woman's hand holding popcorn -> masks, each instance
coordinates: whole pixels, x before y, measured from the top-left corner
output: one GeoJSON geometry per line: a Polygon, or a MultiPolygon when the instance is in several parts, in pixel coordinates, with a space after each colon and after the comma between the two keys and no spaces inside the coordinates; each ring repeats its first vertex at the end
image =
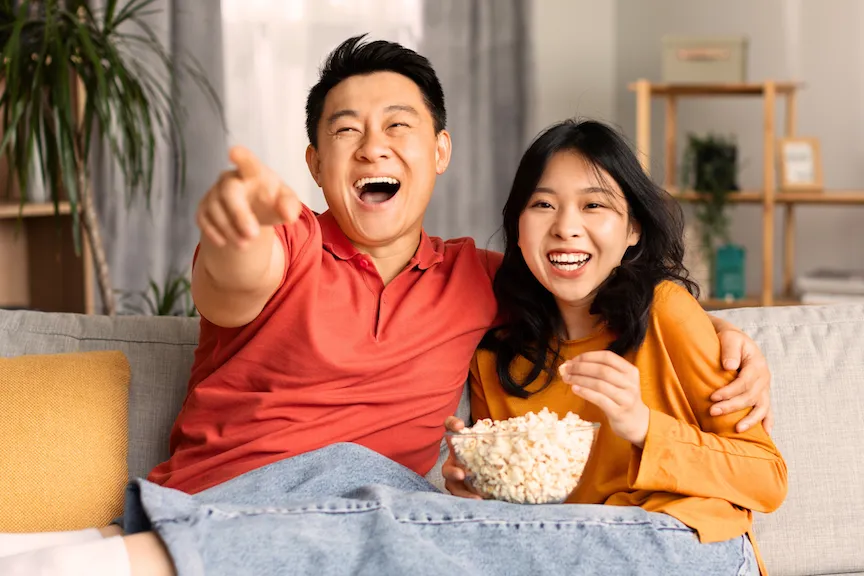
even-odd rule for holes
{"type": "Polygon", "coordinates": [[[648,431],[650,411],[641,398],[640,378],[638,369],[622,357],[610,351],[602,350],[583,354],[561,365],[559,371],[565,383],[570,384],[574,393],[603,410],[613,431],[620,437],[642,449],[648,431]]]}
{"type": "MultiPolygon", "coordinates": [[[[476,499],[482,499],[480,495],[473,491],[465,482],[466,476],[466,472],[455,456],[452,441],[448,438],[449,454],[447,459],[442,466],[442,475],[445,480],[445,487],[452,495],[465,498],[476,499]]],[[[451,416],[445,422],[446,429],[451,432],[457,432],[465,427],[464,423],[461,419],[451,416]]]]}
{"type": "Polygon", "coordinates": [[[443,474],[448,480],[447,487],[455,495],[471,498],[478,496],[522,504],[561,503],[576,488],[589,458],[598,425],[583,420],[577,415],[569,412],[562,418],[544,407],[539,413],[530,412],[504,420],[480,419],[469,429],[460,420],[448,420],[446,425],[450,432],[447,436],[451,452],[450,460],[443,466],[443,474]],[[463,479],[470,474],[471,481],[467,482],[463,479]]]}

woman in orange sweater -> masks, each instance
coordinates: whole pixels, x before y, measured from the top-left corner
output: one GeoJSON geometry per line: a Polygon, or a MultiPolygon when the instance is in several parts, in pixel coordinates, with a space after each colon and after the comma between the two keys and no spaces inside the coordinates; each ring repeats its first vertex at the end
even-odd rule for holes
{"type": "MultiPolygon", "coordinates": [[[[552,127],[537,138],[521,162],[504,212],[505,256],[493,284],[506,324],[486,336],[471,366],[472,418],[502,420],[547,408],[562,416],[569,411],[600,425],[597,442],[577,488],[567,502],[642,508],[657,527],[655,538],[666,547],[684,532],[702,543],[667,557],[654,570],[659,574],[676,573],[677,562],[700,574],[716,568],[719,554],[731,574],[765,573],[752,534],[752,510],[771,513],[784,501],[787,488],[786,465],[762,425],[737,433],[735,426],[742,414],[709,415],[711,394],[734,379],[735,373],[720,371],[720,345],[710,321],[693,294],[696,290],[683,265],[683,228],[680,208],[646,176],[625,141],[613,130],[598,122],[564,122],[552,127]]],[[[448,489],[458,496],[477,497],[464,483],[464,472],[451,457],[444,471],[448,489]]],[[[644,537],[633,542],[635,563],[655,556],[646,553],[644,537]]],[[[447,426],[458,430],[464,424],[453,420],[447,426]]]]}

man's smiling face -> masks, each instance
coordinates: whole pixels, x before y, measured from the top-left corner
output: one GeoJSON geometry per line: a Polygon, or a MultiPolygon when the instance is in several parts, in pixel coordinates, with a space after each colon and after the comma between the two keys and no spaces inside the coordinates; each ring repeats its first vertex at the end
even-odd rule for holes
{"type": "Polygon", "coordinates": [[[313,177],[322,189],[328,205],[341,228],[355,245],[368,248],[386,246],[410,235],[418,235],[434,186],[436,175],[443,173],[450,161],[450,136],[444,129],[436,134],[434,119],[418,86],[409,78],[391,71],[348,77],[328,92],[317,131],[318,146],[307,149],[307,162],[313,177]]]}

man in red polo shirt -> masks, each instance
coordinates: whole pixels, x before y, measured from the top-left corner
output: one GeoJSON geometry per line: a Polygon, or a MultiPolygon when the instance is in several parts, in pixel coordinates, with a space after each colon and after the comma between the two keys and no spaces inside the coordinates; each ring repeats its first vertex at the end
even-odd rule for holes
{"type": "MultiPolygon", "coordinates": [[[[426,236],[421,225],[437,176],[446,170],[452,153],[441,86],[428,60],[396,44],[350,39],[341,45],[329,57],[307,103],[308,168],[324,194],[330,211],[318,216],[302,205],[290,188],[244,148],[231,149],[230,157],[236,169],[223,173],[199,205],[198,220],[202,235],[193,271],[193,297],[202,317],[200,338],[186,399],[171,434],[170,458],[150,473],[151,482],[188,493],[236,488],[239,476],[323,447],[349,442],[367,447],[423,476],[435,465],[446,419],[457,408],[474,349],[497,316],[491,283],[500,255],[477,249],[471,239],[443,240],[426,236]]],[[[290,513],[270,500],[270,481],[261,475],[244,478],[256,483],[266,507],[240,513],[203,507],[192,515],[185,500],[163,515],[178,493],[143,484],[153,497],[142,505],[161,538],[150,532],[18,556],[2,559],[13,551],[91,540],[88,533],[0,540],[0,573],[130,574],[201,573],[203,569],[252,574],[262,554],[281,567],[279,556],[299,540],[260,550],[258,545],[273,529],[265,515],[290,513]],[[202,523],[230,518],[262,519],[253,532],[228,527],[221,540],[202,523]]],[[[716,409],[725,412],[756,406],[740,426],[752,426],[768,415],[768,370],[752,340],[728,324],[714,320],[723,344],[725,368],[742,368],[739,380],[718,393],[716,409]]],[[[362,541],[313,531],[310,542],[333,542],[332,552],[365,546],[362,541]]],[[[396,475],[405,469],[379,457],[386,465],[396,475]]],[[[127,528],[137,532],[142,525],[127,516],[127,528]]],[[[337,509],[312,506],[301,510],[326,513],[337,509]]],[[[201,495],[205,504],[216,496],[210,491],[201,495]]],[[[311,550],[314,565],[326,559],[311,550]]],[[[342,476],[361,474],[349,466],[342,476]]],[[[111,527],[101,532],[106,537],[117,533],[111,527]]]]}

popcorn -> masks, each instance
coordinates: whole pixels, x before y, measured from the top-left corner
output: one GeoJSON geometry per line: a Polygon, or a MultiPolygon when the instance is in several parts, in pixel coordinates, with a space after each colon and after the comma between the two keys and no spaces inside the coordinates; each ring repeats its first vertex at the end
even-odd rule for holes
{"type": "Polygon", "coordinates": [[[556,413],[544,408],[538,413],[529,412],[525,415],[502,421],[484,419],[450,436],[453,449],[458,460],[465,466],[469,482],[480,493],[499,500],[516,503],[562,503],[576,487],[589,457],[598,425],[583,420],[570,412],[561,420],[556,413]]]}

